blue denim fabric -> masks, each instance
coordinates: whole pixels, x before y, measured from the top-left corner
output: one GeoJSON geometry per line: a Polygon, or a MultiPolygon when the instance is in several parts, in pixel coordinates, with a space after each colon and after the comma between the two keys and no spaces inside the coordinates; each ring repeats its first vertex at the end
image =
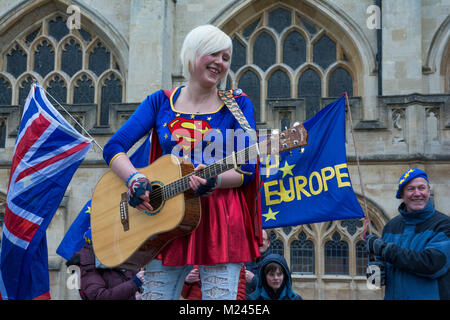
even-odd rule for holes
{"type": "MultiPolygon", "coordinates": [[[[146,266],[144,275],[145,279],[143,286],[144,291],[142,295],[142,300],[178,300],[187,274],[192,270],[193,265],[188,265],[179,267],[163,266],[161,260],[153,260],[146,266]]],[[[237,291],[240,271],[242,264],[238,263],[223,264],[204,266],[199,266],[201,282],[202,282],[202,298],[205,300],[235,300],[237,296],[237,291]]]]}

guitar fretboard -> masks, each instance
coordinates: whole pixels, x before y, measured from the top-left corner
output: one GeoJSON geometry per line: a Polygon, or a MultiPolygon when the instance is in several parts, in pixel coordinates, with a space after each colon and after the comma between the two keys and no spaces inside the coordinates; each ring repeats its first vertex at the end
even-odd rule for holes
{"type": "Polygon", "coordinates": [[[222,159],[215,163],[210,165],[199,171],[191,173],[185,176],[162,187],[162,192],[163,200],[166,200],[175,196],[180,193],[184,192],[190,189],[189,180],[192,175],[196,175],[202,178],[207,179],[218,176],[218,175],[235,167],[235,161],[237,165],[247,163],[251,160],[257,157],[258,144],[255,143],[251,146],[227,157],[222,159]]]}

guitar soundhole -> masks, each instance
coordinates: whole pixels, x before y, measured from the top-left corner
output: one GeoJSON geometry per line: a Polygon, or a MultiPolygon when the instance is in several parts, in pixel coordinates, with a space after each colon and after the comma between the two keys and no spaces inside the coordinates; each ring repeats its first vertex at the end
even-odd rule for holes
{"type": "Polygon", "coordinates": [[[152,184],[152,191],[150,197],[150,204],[153,208],[154,209],[153,213],[155,214],[160,210],[160,206],[161,208],[163,202],[162,197],[162,192],[161,185],[159,184],[152,184]]]}

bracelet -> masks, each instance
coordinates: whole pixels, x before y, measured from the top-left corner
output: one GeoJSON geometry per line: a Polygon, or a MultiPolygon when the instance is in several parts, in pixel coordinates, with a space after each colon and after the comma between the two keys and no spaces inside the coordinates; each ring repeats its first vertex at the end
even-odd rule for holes
{"type": "Polygon", "coordinates": [[[128,188],[128,184],[131,179],[136,175],[140,173],[136,171],[137,172],[135,172],[131,174],[130,175],[127,179],[126,181],[126,185],[128,188]]]}
{"type": "Polygon", "coordinates": [[[216,178],[216,184],[214,188],[212,189],[215,189],[220,188],[221,184],[222,178],[219,174],[216,178]]]}

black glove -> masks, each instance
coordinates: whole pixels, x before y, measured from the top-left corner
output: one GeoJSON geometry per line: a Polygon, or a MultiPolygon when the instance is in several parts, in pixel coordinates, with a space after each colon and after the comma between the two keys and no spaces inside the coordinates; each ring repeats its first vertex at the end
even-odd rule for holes
{"type": "Polygon", "coordinates": [[[200,185],[195,192],[198,196],[208,196],[215,187],[216,187],[217,179],[216,177],[212,178],[208,178],[206,184],[200,184],[200,185]]]}
{"type": "Polygon", "coordinates": [[[151,193],[152,187],[148,179],[143,174],[139,173],[135,173],[129,176],[127,183],[128,188],[127,192],[128,202],[132,207],[135,207],[142,203],[144,200],[141,199],[140,196],[145,194],[146,190],[149,190],[151,193]]]}
{"type": "Polygon", "coordinates": [[[386,247],[386,242],[374,234],[368,234],[366,238],[366,248],[368,253],[377,256],[382,256],[383,249],[386,247]]]}
{"type": "Polygon", "coordinates": [[[375,285],[384,286],[386,282],[386,264],[384,261],[378,260],[377,261],[373,261],[369,262],[366,275],[367,279],[371,282],[372,285],[375,285]],[[378,284],[376,278],[377,267],[379,271],[379,275],[378,284]]]}

